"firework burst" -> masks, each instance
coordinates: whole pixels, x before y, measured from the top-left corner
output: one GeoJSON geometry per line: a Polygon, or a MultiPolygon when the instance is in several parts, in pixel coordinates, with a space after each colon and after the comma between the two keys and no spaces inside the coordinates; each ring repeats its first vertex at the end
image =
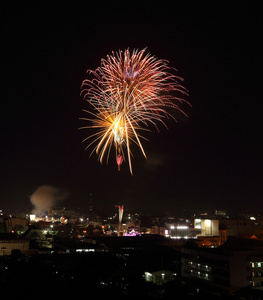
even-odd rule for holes
{"type": "Polygon", "coordinates": [[[179,95],[186,96],[188,91],[180,84],[184,80],[172,73],[175,69],[168,67],[168,61],[155,58],[144,50],[134,50],[131,54],[129,50],[114,52],[105,59],[101,59],[101,65],[95,70],[87,70],[90,78],[83,81],[81,87],[81,94],[84,100],[88,101],[94,110],[83,110],[89,114],[91,118],[81,118],[91,122],[89,126],[85,126],[80,128],[95,128],[97,131],[83,140],[83,142],[91,140],[86,149],[93,145],[94,147],[90,155],[96,151],[101,164],[105,156],[108,161],[113,144],[115,148],[116,160],[119,169],[124,159],[128,158],[131,175],[132,171],[131,157],[132,155],[131,144],[136,143],[141,150],[144,156],[146,157],[141,141],[144,137],[138,132],[141,130],[147,130],[148,124],[152,124],[158,129],[157,124],[160,123],[166,125],[164,120],[170,117],[174,118],[172,114],[168,112],[168,108],[176,109],[185,114],[177,104],[187,102],[179,95]]]}

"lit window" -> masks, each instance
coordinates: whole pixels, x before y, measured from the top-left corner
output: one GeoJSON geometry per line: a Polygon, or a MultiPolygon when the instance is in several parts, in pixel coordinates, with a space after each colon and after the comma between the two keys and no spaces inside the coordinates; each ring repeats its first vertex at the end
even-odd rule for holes
{"type": "Polygon", "coordinates": [[[195,222],[194,226],[195,228],[196,229],[201,229],[201,219],[195,219],[194,223],[195,222]]]}
{"type": "Polygon", "coordinates": [[[203,222],[205,222],[205,226],[206,226],[210,227],[212,222],[211,220],[207,219],[203,222]]]}

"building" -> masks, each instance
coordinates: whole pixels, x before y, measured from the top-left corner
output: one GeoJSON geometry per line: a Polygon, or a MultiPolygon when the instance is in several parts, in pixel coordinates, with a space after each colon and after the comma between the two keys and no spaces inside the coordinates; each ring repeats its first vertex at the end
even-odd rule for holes
{"type": "Polygon", "coordinates": [[[39,229],[33,228],[35,229],[30,229],[24,233],[24,237],[28,239],[30,242],[30,248],[33,249],[44,249],[42,248],[50,249],[52,248],[53,236],[47,232],[43,229],[39,229]]]}
{"type": "Polygon", "coordinates": [[[226,294],[233,294],[243,288],[249,287],[262,289],[263,293],[263,241],[254,239],[243,239],[233,238],[228,240],[221,246],[217,248],[182,248],[181,267],[183,281],[190,286],[203,291],[221,295],[226,294]]]}
{"type": "Polygon", "coordinates": [[[144,272],[144,277],[146,282],[151,282],[158,285],[162,285],[170,281],[174,281],[177,280],[177,273],[174,272],[169,270],[157,270],[159,271],[149,272],[144,272]]]}
{"type": "Polygon", "coordinates": [[[230,237],[237,236],[235,237],[240,237],[248,235],[254,235],[258,237],[259,238],[263,238],[263,220],[261,219],[257,219],[253,217],[249,217],[251,218],[240,218],[222,219],[220,220],[220,224],[226,225],[227,229],[227,236],[230,237]]]}
{"type": "Polygon", "coordinates": [[[94,252],[99,253],[104,252],[108,252],[108,250],[106,246],[100,243],[97,243],[95,240],[91,239],[87,239],[82,241],[70,240],[60,240],[53,243],[54,248],[52,249],[57,252],[69,254],[70,253],[81,253],[94,252]]]}
{"type": "Polygon", "coordinates": [[[194,220],[194,230],[197,238],[196,243],[197,243],[199,247],[210,247],[212,248],[221,246],[222,244],[226,242],[227,238],[227,228],[224,224],[220,224],[220,221],[217,219],[208,219],[206,218],[204,219],[199,218],[194,220]]]}
{"type": "Polygon", "coordinates": [[[18,232],[20,233],[26,231],[28,228],[28,220],[24,218],[19,218],[13,217],[11,218],[6,218],[5,221],[6,231],[9,233],[14,232],[18,232]]]}
{"type": "Polygon", "coordinates": [[[0,238],[0,256],[7,255],[11,255],[13,251],[18,250],[22,252],[25,252],[29,250],[29,240],[25,238],[17,238],[13,235],[7,235],[1,235],[0,238]]]}
{"type": "Polygon", "coordinates": [[[189,224],[185,223],[179,224],[181,223],[165,223],[166,229],[167,227],[166,234],[164,235],[171,237],[171,238],[175,238],[179,239],[186,238],[186,239],[191,237],[191,232],[189,224]]]}
{"type": "Polygon", "coordinates": [[[219,220],[215,219],[203,219],[199,218],[194,220],[194,229],[200,232],[196,235],[199,236],[219,236],[219,220]]]}

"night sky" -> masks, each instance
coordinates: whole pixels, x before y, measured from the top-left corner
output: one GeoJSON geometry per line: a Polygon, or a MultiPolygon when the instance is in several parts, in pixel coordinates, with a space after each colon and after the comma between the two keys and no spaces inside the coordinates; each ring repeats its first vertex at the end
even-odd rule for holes
{"type": "Polygon", "coordinates": [[[263,214],[262,195],[262,88],[263,76],[262,68],[263,6],[261,1],[194,1],[107,1],[93,1],[65,1],[4,1],[0,6],[1,38],[1,155],[0,208],[11,211],[31,209],[30,196],[38,186],[47,184],[57,187],[68,193],[68,198],[61,204],[85,209],[91,197],[96,208],[101,210],[114,209],[115,204],[122,202],[127,209],[147,213],[179,215],[224,209],[229,213],[255,212],[263,214]],[[134,175],[130,175],[127,162],[118,173],[114,155],[107,164],[100,165],[95,154],[92,158],[81,142],[90,132],[77,130],[81,125],[82,109],[88,107],[80,96],[80,85],[87,76],[86,70],[98,68],[101,58],[121,49],[145,49],[153,55],[161,59],[167,59],[170,65],[178,70],[177,75],[184,77],[184,86],[190,91],[187,99],[193,106],[181,105],[188,117],[176,113],[178,122],[168,121],[169,131],[160,125],[160,132],[154,131],[147,134],[148,142],[143,143],[148,159],[144,158],[136,145],[133,149],[134,155],[133,163],[134,175]]]}

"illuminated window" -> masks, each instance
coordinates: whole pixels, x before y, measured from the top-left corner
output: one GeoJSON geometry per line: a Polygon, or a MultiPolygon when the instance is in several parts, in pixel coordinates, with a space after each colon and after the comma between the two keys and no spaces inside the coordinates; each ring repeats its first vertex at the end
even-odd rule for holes
{"type": "Polygon", "coordinates": [[[204,227],[205,231],[205,235],[209,235],[212,234],[212,221],[210,219],[206,219],[205,221],[204,219],[204,223],[205,229],[204,227]]]}
{"type": "Polygon", "coordinates": [[[194,224],[195,229],[201,229],[201,219],[195,219],[195,226],[194,224]]]}
{"type": "Polygon", "coordinates": [[[207,219],[205,221],[205,226],[209,226],[210,228],[212,221],[208,219],[207,219]]]}

